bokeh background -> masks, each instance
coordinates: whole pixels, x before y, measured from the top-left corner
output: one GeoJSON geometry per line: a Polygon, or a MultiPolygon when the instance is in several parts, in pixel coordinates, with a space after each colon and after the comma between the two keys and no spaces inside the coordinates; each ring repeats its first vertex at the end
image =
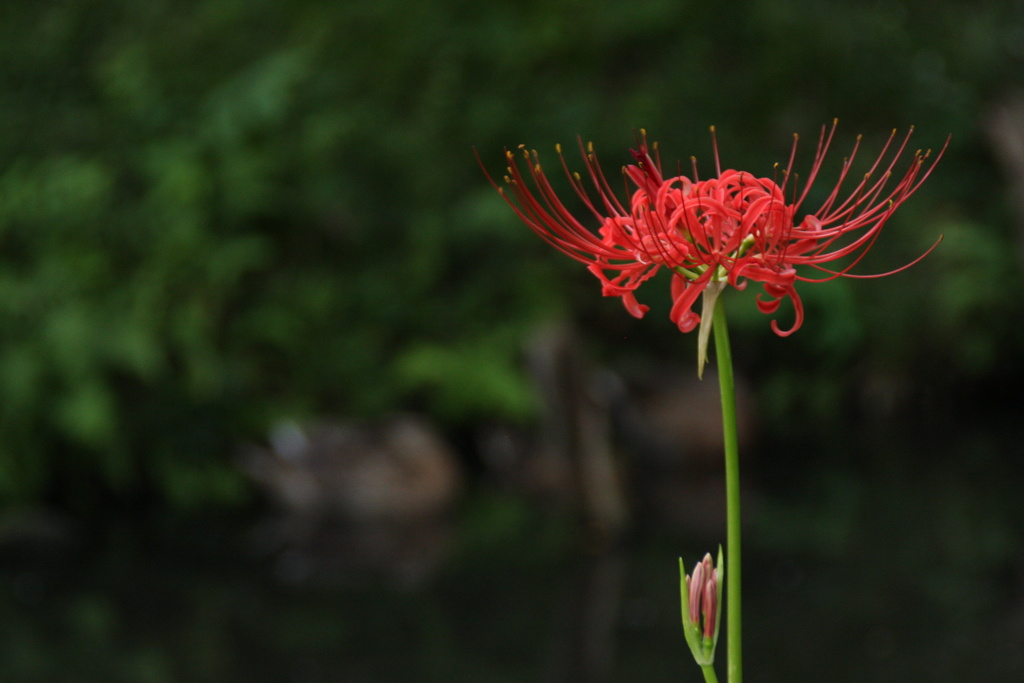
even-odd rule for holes
{"type": "Polygon", "coordinates": [[[1017,0],[904,2],[573,0],[508,2],[64,0],[0,5],[0,679],[11,681],[700,681],[679,631],[676,557],[691,563],[723,540],[714,383],[694,381],[695,340],[669,323],[668,279],[656,278],[639,292],[652,311],[637,322],[578,265],[547,247],[499,200],[474,158],[500,176],[504,147],[528,143],[555,169],[554,144],[593,139],[609,172],[628,161],[635,130],[644,126],[670,166],[693,155],[710,170],[709,124],[716,125],[724,164],[768,175],[800,133],[797,169],[806,169],[820,125],[839,117],[838,135],[820,184],[827,188],[859,132],[869,157],[894,128],[916,127],[913,146],[936,149],[953,138],[933,176],[891,221],[858,273],[883,272],[914,259],[942,233],[946,240],[920,265],[890,278],[802,286],[808,320],[795,336],[776,338],[746,292],[727,294],[744,414],[747,677],[749,681],[1020,681],[1024,675],[1024,433],[1020,388],[1024,373],[1024,4],[1017,0]]]}

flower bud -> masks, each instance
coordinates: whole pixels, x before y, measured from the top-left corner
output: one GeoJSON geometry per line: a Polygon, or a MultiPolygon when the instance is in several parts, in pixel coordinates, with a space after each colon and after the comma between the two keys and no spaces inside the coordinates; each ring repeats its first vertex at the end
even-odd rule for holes
{"type": "Polygon", "coordinates": [[[691,575],[687,577],[681,558],[680,563],[682,611],[684,634],[698,664],[702,666],[713,664],[715,648],[717,644],[720,623],[724,572],[724,562],[721,547],[718,554],[717,569],[709,552],[695,567],[691,575]]]}
{"type": "Polygon", "coordinates": [[[705,583],[704,596],[702,607],[703,623],[704,625],[703,634],[705,638],[709,638],[713,637],[717,620],[717,582],[715,572],[712,572],[709,580],[705,583]]]}
{"type": "Polygon", "coordinates": [[[688,581],[689,591],[689,614],[691,622],[695,624],[699,623],[701,601],[704,588],[704,563],[702,562],[695,566],[692,576],[688,581]]]}

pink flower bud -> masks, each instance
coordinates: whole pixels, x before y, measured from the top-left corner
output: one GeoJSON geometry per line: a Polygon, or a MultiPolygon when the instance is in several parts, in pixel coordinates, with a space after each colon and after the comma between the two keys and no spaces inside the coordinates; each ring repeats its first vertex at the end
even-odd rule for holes
{"type": "Polygon", "coordinates": [[[712,638],[715,633],[715,621],[717,614],[717,571],[711,571],[708,579],[705,584],[702,611],[704,619],[704,625],[703,634],[705,638],[712,638]]]}
{"type": "Polygon", "coordinates": [[[689,588],[689,613],[690,621],[695,624],[699,624],[700,610],[702,595],[704,591],[704,577],[705,567],[703,562],[696,565],[688,582],[689,588]]]}
{"type": "Polygon", "coordinates": [[[721,548],[718,549],[718,567],[709,552],[695,565],[691,574],[687,576],[681,559],[679,563],[681,586],[681,598],[684,608],[682,615],[685,638],[698,664],[708,666],[714,664],[714,654],[718,639],[718,632],[721,616],[719,612],[722,606],[721,584],[724,574],[724,559],[721,548]]]}
{"type": "Polygon", "coordinates": [[[705,582],[709,581],[714,570],[714,564],[713,559],[710,553],[706,553],[704,559],[703,557],[702,563],[704,566],[704,578],[705,582]]]}

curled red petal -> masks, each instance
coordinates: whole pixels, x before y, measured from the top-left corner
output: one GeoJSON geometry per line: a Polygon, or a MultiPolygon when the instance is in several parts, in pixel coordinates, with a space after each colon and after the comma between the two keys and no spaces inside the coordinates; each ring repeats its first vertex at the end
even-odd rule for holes
{"type": "Polygon", "coordinates": [[[688,280],[680,274],[676,273],[673,276],[670,287],[670,293],[673,300],[674,301],[680,297],[686,289],[688,285],[688,280]]]}
{"type": "Polygon", "coordinates": [[[643,317],[645,313],[649,311],[649,307],[638,303],[633,292],[628,292],[621,295],[621,298],[625,308],[632,316],[639,319],[643,317]]]}
{"type": "Polygon", "coordinates": [[[700,316],[691,310],[686,310],[677,322],[678,327],[682,333],[687,333],[696,329],[700,322],[700,316]]]}
{"type": "Polygon", "coordinates": [[[791,287],[786,294],[791,300],[793,304],[795,312],[795,321],[790,329],[783,331],[778,325],[776,320],[771,320],[771,328],[779,337],[787,337],[799,329],[802,324],[804,316],[804,311],[802,302],[795,289],[791,287]]]}
{"type": "Polygon", "coordinates": [[[781,298],[775,298],[767,301],[762,299],[762,295],[758,294],[755,299],[755,303],[760,312],[766,314],[771,314],[777,311],[781,302],[781,298]]]}
{"type": "Polygon", "coordinates": [[[670,314],[670,320],[678,325],[682,331],[687,332],[693,329],[700,321],[700,316],[692,311],[692,307],[710,280],[710,271],[696,280],[691,281],[680,275],[676,274],[673,280],[672,292],[674,301],[670,314]]]}

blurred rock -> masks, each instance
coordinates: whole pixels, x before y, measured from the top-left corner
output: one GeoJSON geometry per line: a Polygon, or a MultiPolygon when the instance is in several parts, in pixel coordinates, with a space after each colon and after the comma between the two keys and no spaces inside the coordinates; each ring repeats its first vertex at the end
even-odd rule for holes
{"type": "Polygon", "coordinates": [[[239,458],[240,467],[275,501],[280,513],[259,525],[252,534],[252,546],[259,555],[275,557],[275,572],[284,583],[344,580],[382,572],[404,585],[415,585],[427,579],[442,558],[451,534],[448,512],[461,491],[463,476],[454,451],[433,428],[422,419],[402,414],[374,427],[348,422],[321,422],[302,425],[291,421],[278,424],[269,435],[270,448],[249,445],[239,458]]]}
{"type": "Polygon", "coordinates": [[[438,514],[452,504],[461,489],[462,476],[454,451],[424,420],[400,415],[375,428],[344,422],[325,422],[303,425],[290,421],[278,424],[270,434],[270,449],[249,446],[240,459],[241,468],[284,509],[293,513],[334,516],[356,520],[408,520],[438,514]]]}

